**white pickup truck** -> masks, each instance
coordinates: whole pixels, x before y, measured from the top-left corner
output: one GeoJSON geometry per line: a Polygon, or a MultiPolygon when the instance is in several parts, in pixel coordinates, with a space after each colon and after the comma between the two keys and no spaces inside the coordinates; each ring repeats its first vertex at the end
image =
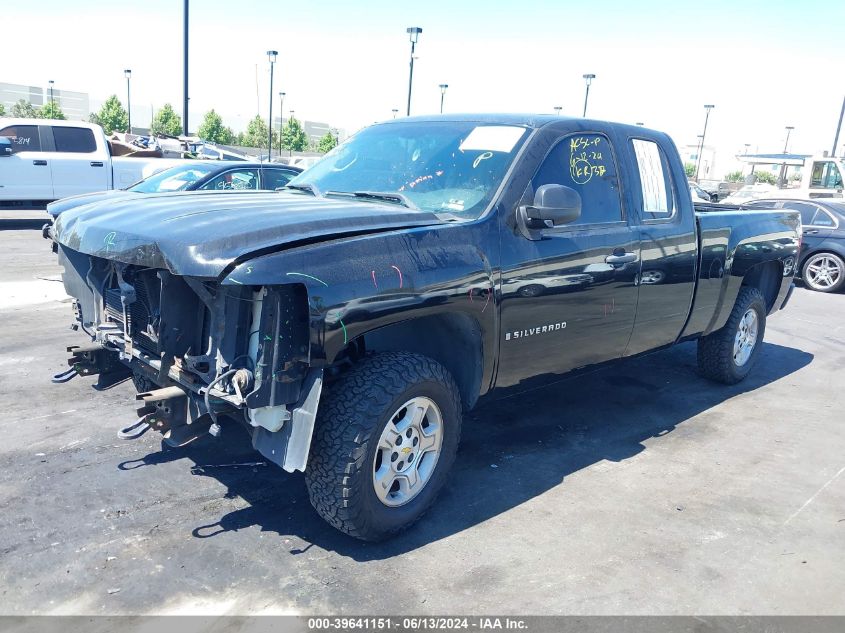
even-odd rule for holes
{"type": "Polygon", "coordinates": [[[5,118],[0,120],[0,207],[34,206],[42,207],[48,202],[73,195],[113,189],[122,189],[152,174],[182,161],[176,159],[127,157],[113,157],[103,129],[98,125],[79,121],[5,118]]]}

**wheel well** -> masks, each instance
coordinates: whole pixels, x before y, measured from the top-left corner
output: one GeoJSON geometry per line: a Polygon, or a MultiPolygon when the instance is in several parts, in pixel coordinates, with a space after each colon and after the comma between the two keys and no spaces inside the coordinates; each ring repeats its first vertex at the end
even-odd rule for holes
{"type": "Polygon", "coordinates": [[[757,265],[747,271],[743,279],[742,286],[747,286],[754,287],[760,290],[766,300],[767,310],[771,312],[777,298],[780,288],[782,276],[782,266],[780,262],[774,261],[769,261],[757,265]]]}
{"type": "Polygon", "coordinates": [[[459,389],[464,409],[472,408],[479,396],[483,369],[482,337],[479,325],[473,318],[458,312],[416,318],[383,327],[363,335],[367,351],[403,351],[419,353],[439,362],[451,373],[459,389]]]}

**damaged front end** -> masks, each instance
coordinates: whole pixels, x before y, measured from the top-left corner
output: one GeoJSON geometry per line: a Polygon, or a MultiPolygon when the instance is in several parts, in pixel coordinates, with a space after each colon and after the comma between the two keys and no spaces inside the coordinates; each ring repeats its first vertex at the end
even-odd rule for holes
{"type": "Polygon", "coordinates": [[[271,286],[220,285],[216,280],[174,275],[166,269],[145,267],[81,253],[60,244],[59,255],[66,290],[74,299],[76,322],[91,338],[91,345],[69,348],[71,369],[53,379],[61,383],[76,375],[98,375],[98,388],[106,388],[131,376],[138,390],[138,421],[121,429],[121,437],[134,439],[151,428],[162,433],[168,445],[182,446],[207,433],[219,435],[223,416],[241,422],[251,434],[254,447],[270,460],[290,471],[305,469],[322,382],[322,368],[312,368],[309,305],[306,288],[299,284],[271,286]]]}

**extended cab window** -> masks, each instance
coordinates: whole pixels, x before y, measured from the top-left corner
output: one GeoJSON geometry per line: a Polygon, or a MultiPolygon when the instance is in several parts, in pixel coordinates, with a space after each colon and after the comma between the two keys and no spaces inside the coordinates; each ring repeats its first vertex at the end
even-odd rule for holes
{"type": "Polygon", "coordinates": [[[658,145],[652,141],[633,138],[632,143],[636,158],[641,187],[643,219],[668,219],[674,215],[674,196],[672,183],[666,159],[658,145]]]}
{"type": "Polygon", "coordinates": [[[559,141],[547,156],[532,180],[533,191],[544,184],[559,184],[572,188],[580,194],[582,202],[582,210],[580,218],[573,225],[584,224],[616,222],[623,220],[617,172],[610,142],[603,134],[572,134],[559,141]]]}
{"type": "Polygon", "coordinates": [[[8,126],[0,130],[0,136],[4,136],[10,138],[12,145],[13,154],[26,151],[41,151],[40,139],[37,126],[31,125],[16,125],[14,126],[8,126]]]}
{"type": "Polygon", "coordinates": [[[82,153],[92,153],[96,151],[96,142],[94,134],[92,130],[87,128],[65,127],[53,126],[52,129],[57,152],[82,153]]]}

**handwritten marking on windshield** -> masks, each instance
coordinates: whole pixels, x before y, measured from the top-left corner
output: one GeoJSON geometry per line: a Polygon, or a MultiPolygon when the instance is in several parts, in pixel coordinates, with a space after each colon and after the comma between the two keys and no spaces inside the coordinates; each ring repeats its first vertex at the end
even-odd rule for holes
{"type": "Polygon", "coordinates": [[[489,151],[485,151],[476,158],[473,162],[473,169],[477,168],[480,163],[484,160],[489,159],[493,157],[493,153],[489,151]]]}
{"type": "Polygon", "coordinates": [[[326,282],[316,277],[307,274],[295,272],[289,272],[285,274],[288,276],[299,276],[308,278],[316,281],[326,287],[330,286],[326,282]]]}
{"type": "Polygon", "coordinates": [[[109,252],[111,247],[114,247],[115,245],[114,241],[116,237],[116,232],[112,231],[107,234],[104,238],[104,244],[106,247],[106,251],[109,252]]]}
{"type": "Polygon", "coordinates": [[[371,273],[372,280],[374,285],[376,289],[378,289],[378,285],[376,279],[375,270],[372,270],[371,273]]]}
{"type": "Polygon", "coordinates": [[[401,289],[403,286],[403,278],[401,270],[396,266],[395,265],[391,265],[392,268],[398,273],[399,277],[399,288],[401,289]]]}

